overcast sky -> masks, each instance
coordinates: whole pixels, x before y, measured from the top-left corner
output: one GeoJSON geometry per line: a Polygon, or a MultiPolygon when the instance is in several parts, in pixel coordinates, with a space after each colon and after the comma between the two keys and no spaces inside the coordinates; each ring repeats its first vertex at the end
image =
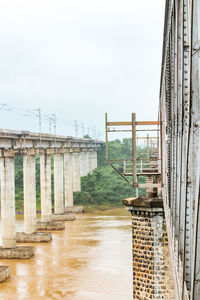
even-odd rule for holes
{"type": "Polygon", "coordinates": [[[104,132],[104,115],[107,111],[110,120],[129,120],[132,112],[136,112],[138,120],[152,120],[157,119],[162,47],[164,12],[164,0],[24,0],[0,0],[0,104],[6,104],[12,109],[8,111],[0,110],[0,128],[8,128],[12,129],[38,131],[38,120],[24,110],[33,110],[40,107],[42,112],[42,132],[48,132],[48,122],[44,117],[56,112],[57,120],[57,134],[72,135],[74,131],[72,125],[74,119],[84,123],[86,132],[95,126],[97,131],[104,132]]]}

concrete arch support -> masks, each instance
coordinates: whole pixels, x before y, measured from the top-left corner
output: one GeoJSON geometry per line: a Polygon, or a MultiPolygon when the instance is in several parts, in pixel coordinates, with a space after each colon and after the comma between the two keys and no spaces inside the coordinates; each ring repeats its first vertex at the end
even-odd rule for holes
{"type": "Polygon", "coordinates": [[[73,206],[73,160],[72,153],[65,153],[64,156],[64,182],[65,200],[65,207],[73,206]]]}
{"type": "Polygon", "coordinates": [[[51,193],[51,159],[50,154],[41,154],[40,157],[40,176],[41,196],[41,221],[44,222],[50,222],[52,219],[52,212],[51,193]]]}
{"type": "Polygon", "coordinates": [[[24,191],[24,221],[25,233],[27,234],[31,234],[35,232],[36,232],[36,193],[35,164],[35,155],[25,155],[23,158],[23,171],[24,191]]]}
{"type": "Polygon", "coordinates": [[[80,174],[80,154],[77,152],[75,152],[72,154],[73,158],[73,191],[76,192],[81,191],[81,187],[80,174]]]}
{"type": "Polygon", "coordinates": [[[59,153],[55,154],[54,155],[54,210],[55,208],[54,213],[56,214],[60,214],[64,213],[63,192],[63,154],[57,154],[59,153]]]}
{"type": "Polygon", "coordinates": [[[14,167],[14,156],[4,156],[0,158],[0,162],[1,184],[1,218],[2,244],[3,248],[12,248],[16,247],[16,239],[15,216],[15,190],[14,167]]]}

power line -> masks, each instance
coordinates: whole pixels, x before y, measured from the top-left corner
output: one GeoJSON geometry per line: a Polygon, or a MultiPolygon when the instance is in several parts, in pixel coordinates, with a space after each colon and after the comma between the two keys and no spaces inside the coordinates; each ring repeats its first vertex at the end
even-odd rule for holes
{"type": "Polygon", "coordinates": [[[95,139],[96,138],[102,135],[102,132],[101,135],[99,131],[97,134],[96,127],[94,126],[88,127],[87,130],[85,124],[82,122],[79,123],[78,120],[70,121],[62,121],[58,120],[55,113],[49,115],[45,115],[43,116],[41,112],[41,108],[33,109],[21,109],[8,105],[5,103],[0,103],[0,111],[8,112],[14,114],[19,115],[25,117],[30,117],[30,116],[34,117],[38,119],[38,126],[40,138],[40,145],[41,147],[41,143],[42,137],[41,139],[42,127],[42,121],[48,121],[48,130],[51,135],[52,133],[52,125],[54,129],[55,141],[55,145],[56,143],[57,122],[59,124],[59,128],[62,127],[73,127],[74,129],[74,133],[77,140],[79,133],[79,129],[81,133],[80,135],[84,137],[85,133],[87,132],[88,135],[95,139]]]}
{"type": "Polygon", "coordinates": [[[75,134],[76,140],[78,136],[78,130],[79,126],[77,120],[74,120],[73,126],[74,126],[75,134]]]}
{"type": "Polygon", "coordinates": [[[55,147],[56,145],[56,113],[54,113],[53,116],[54,128],[55,142],[55,147]]]}
{"type": "Polygon", "coordinates": [[[82,131],[82,135],[84,138],[84,132],[85,128],[84,127],[84,123],[82,121],[80,124],[80,127],[82,131]]]}

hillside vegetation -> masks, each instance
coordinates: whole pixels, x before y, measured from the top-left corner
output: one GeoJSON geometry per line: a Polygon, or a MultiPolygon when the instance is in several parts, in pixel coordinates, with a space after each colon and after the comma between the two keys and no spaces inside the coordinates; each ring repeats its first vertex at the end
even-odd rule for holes
{"type": "MultiPolygon", "coordinates": [[[[103,145],[101,149],[98,153],[98,168],[93,171],[93,173],[81,178],[81,185],[82,191],[74,193],[74,200],[76,205],[82,204],[94,206],[96,205],[115,206],[121,205],[122,199],[135,196],[135,190],[106,162],[105,153],[105,145],[103,145]]],[[[120,140],[116,140],[109,142],[109,157],[113,159],[131,158],[132,154],[131,153],[132,150],[131,139],[124,138],[122,142],[120,140]]],[[[146,149],[140,148],[138,151],[138,157],[147,157],[146,149]]],[[[145,196],[145,190],[140,190],[139,194],[145,196]]],[[[119,164],[116,164],[120,170],[123,167],[119,164]]],[[[140,182],[144,182],[145,178],[140,178],[140,182]]]]}
{"type": "MultiPolygon", "coordinates": [[[[98,167],[93,173],[81,178],[81,192],[74,193],[74,201],[75,205],[98,206],[104,205],[105,206],[114,206],[121,205],[122,199],[133,196],[135,195],[135,191],[120,175],[116,173],[110,165],[106,162],[105,155],[105,145],[103,145],[98,153],[98,167]]],[[[16,209],[21,210],[23,207],[23,165],[21,156],[17,156],[15,159],[15,181],[16,209]]],[[[116,140],[109,142],[109,154],[112,159],[131,158],[131,139],[122,139],[124,141],[116,140]]],[[[36,157],[36,187],[37,205],[37,209],[40,209],[40,178],[39,157],[36,157]]],[[[147,157],[146,149],[140,148],[138,151],[138,155],[141,157],[147,157]]],[[[52,199],[54,198],[53,179],[53,156],[52,159],[52,199]]],[[[140,189],[140,195],[144,195],[145,191],[140,189]]],[[[140,182],[144,182],[144,178],[140,178],[140,182]]],[[[120,168],[120,165],[117,166],[120,168]]]]}

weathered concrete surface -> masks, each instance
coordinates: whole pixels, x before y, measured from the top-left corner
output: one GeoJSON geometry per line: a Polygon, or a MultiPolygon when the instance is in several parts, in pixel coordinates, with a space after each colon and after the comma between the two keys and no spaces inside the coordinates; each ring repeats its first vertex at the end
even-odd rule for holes
{"type": "Polygon", "coordinates": [[[80,174],[81,178],[83,176],[87,176],[87,161],[86,152],[80,152],[80,174]]]}
{"type": "Polygon", "coordinates": [[[37,222],[37,230],[63,230],[65,229],[65,223],[63,222],[39,222],[41,221],[37,222]]]}
{"type": "Polygon", "coordinates": [[[66,213],[83,213],[84,211],[84,210],[83,206],[67,206],[67,208],[66,206],[64,210],[65,212],[66,213]]]}
{"type": "Polygon", "coordinates": [[[72,221],[76,219],[76,218],[75,214],[70,213],[68,214],[55,214],[52,216],[52,220],[55,221],[72,221]]]}
{"type": "Polygon", "coordinates": [[[73,206],[73,160],[72,153],[64,153],[64,182],[65,206],[73,206]]]}
{"type": "Polygon", "coordinates": [[[56,153],[55,155],[54,153],[54,204],[55,212],[56,214],[60,214],[64,213],[63,192],[63,154],[56,153]]]}
{"type": "Polygon", "coordinates": [[[97,153],[94,151],[91,152],[92,167],[92,171],[97,168],[97,153]]]}
{"type": "Polygon", "coordinates": [[[31,234],[27,234],[23,232],[17,232],[16,235],[16,242],[18,243],[22,242],[23,243],[35,243],[46,242],[50,242],[52,240],[52,236],[51,233],[36,232],[31,234]]]}
{"type": "Polygon", "coordinates": [[[0,283],[6,281],[10,276],[10,267],[8,266],[0,266],[0,283]]]}
{"type": "Polygon", "coordinates": [[[81,191],[81,187],[80,172],[80,160],[79,156],[80,154],[76,152],[74,152],[72,153],[73,161],[73,190],[74,192],[78,192],[81,191]]]}
{"type": "Polygon", "coordinates": [[[0,158],[0,169],[1,197],[1,227],[2,243],[3,247],[8,248],[14,248],[16,245],[16,240],[15,217],[15,191],[14,168],[14,158],[13,153],[8,153],[6,154],[10,156],[5,156],[0,158]]]}
{"type": "Polygon", "coordinates": [[[163,199],[159,197],[152,198],[140,197],[130,197],[132,198],[127,198],[122,201],[122,204],[128,207],[143,207],[148,208],[159,207],[163,208],[163,199]]]}
{"type": "Polygon", "coordinates": [[[26,234],[31,234],[35,232],[36,230],[36,189],[35,168],[35,155],[25,155],[23,158],[23,176],[24,196],[24,230],[26,234]]]}
{"type": "Polygon", "coordinates": [[[41,197],[41,221],[44,222],[49,222],[51,221],[52,213],[51,191],[51,158],[50,154],[41,154],[40,157],[40,177],[41,197]]]}
{"type": "Polygon", "coordinates": [[[13,248],[6,248],[0,247],[0,259],[27,259],[31,258],[34,254],[34,248],[31,246],[17,246],[13,248]]]}

